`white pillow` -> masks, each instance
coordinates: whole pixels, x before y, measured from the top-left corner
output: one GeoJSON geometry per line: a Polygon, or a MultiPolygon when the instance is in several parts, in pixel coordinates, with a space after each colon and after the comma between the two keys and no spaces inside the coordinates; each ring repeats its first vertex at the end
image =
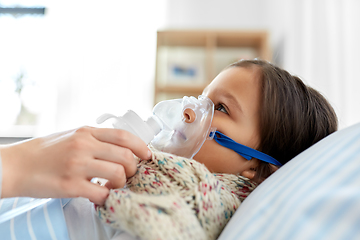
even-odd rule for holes
{"type": "Polygon", "coordinates": [[[260,185],[240,206],[218,240],[240,239],[245,240],[252,239],[256,240],[271,239],[281,240],[298,239],[328,239],[360,239],[360,123],[334,133],[300,154],[280,169],[260,185]]]}

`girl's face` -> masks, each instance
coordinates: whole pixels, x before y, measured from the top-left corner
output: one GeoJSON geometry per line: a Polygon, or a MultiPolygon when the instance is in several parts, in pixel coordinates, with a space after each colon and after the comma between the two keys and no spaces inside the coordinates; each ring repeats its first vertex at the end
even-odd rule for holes
{"type": "MultiPolygon", "coordinates": [[[[204,90],[203,94],[210,98],[213,102],[215,106],[215,110],[212,125],[219,131],[231,138],[237,142],[255,149],[259,146],[260,140],[259,118],[260,104],[261,84],[257,68],[232,67],[220,73],[204,90]]],[[[206,140],[202,147],[194,157],[195,160],[204,164],[211,172],[240,174],[245,177],[252,179],[255,175],[255,169],[258,164],[258,160],[253,159],[249,161],[244,158],[232,150],[224,147],[215,142],[215,140],[206,140]]]]}

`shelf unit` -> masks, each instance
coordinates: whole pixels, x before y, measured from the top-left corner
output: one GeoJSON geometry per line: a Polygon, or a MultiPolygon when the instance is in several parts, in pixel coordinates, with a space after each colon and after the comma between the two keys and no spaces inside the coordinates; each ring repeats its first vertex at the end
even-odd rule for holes
{"type": "Polygon", "coordinates": [[[268,42],[269,38],[267,31],[250,31],[228,30],[165,30],[157,32],[157,42],[154,102],[174,98],[179,98],[186,95],[198,96],[203,90],[220,71],[229,64],[241,59],[248,59],[259,58],[265,60],[271,61],[271,53],[268,42]]]}

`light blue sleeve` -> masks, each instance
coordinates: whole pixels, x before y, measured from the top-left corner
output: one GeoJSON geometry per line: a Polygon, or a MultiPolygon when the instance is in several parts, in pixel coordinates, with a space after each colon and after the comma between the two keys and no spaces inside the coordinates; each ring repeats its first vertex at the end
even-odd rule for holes
{"type": "Polygon", "coordinates": [[[22,210],[35,202],[43,199],[26,198],[22,197],[23,198],[5,198],[0,200],[0,233],[1,239],[20,239],[24,240],[41,239],[58,239],[69,240],[67,228],[63,212],[63,207],[67,199],[51,199],[43,204],[24,212],[22,210]],[[20,214],[14,214],[15,211],[22,213],[20,214]],[[7,216],[12,215],[10,219],[7,216]]]}
{"type": "Polygon", "coordinates": [[[1,153],[0,154],[0,198],[1,200],[2,186],[2,166],[1,153]]]}

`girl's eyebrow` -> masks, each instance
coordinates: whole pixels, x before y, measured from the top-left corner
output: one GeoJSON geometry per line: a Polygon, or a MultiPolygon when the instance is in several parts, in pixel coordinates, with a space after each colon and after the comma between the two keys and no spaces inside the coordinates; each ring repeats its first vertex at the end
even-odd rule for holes
{"type": "Polygon", "coordinates": [[[235,96],[227,91],[222,89],[218,89],[218,94],[224,97],[225,98],[238,110],[242,112],[241,104],[240,104],[235,96]]]}
{"type": "Polygon", "coordinates": [[[227,92],[224,95],[224,97],[228,99],[234,106],[237,110],[242,112],[242,109],[240,104],[236,98],[231,94],[227,92]]]}

